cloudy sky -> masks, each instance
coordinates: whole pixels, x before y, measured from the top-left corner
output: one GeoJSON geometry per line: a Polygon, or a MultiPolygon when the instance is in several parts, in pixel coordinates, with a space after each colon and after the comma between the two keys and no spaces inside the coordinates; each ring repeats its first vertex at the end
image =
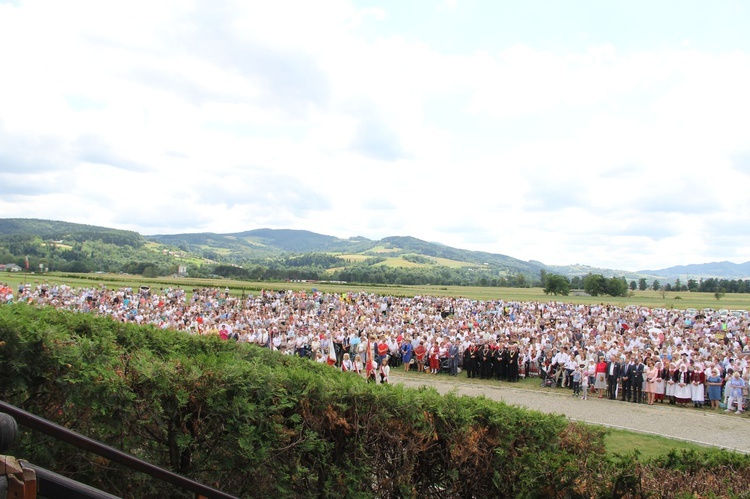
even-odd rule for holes
{"type": "Polygon", "coordinates": [[[624,270],[656,269],[676,265],[727,260],[742,264],[750,257],[750,1],[590,1],[402,0],[198,1],[0,0],[0,217],[43,218],[134,230],[144,234],[196,232],[236,232],[265,227],[303,229],[339,237],[407,235],[464,249],[487,251],[550,264],[584,264],[624,270]]]}

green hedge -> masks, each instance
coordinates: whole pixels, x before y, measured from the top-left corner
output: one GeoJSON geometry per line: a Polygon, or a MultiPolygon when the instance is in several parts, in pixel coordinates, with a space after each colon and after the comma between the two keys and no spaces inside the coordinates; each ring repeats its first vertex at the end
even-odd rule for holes
{"type": "MultiPolygon", "coordinates": [[[[707,471],[698,465],[705,455],[674,455],[656,463],[640,463],[635,455],[612,460],[605,456],[602,429],[568,422],[565,418],[512,407],[482,398],[441,396],[434,390],[367,384],[358,376],[295,357],[287,357],[253,346],[126,324],[82,314],[14,305],[0,308],[0,397],[13,404],[158,465],[241,497],[561,497],[638,496],[664,482],[666,474],[693,477],[707,471]]],[[[33,432],[24,432],[12,454],[78,480],[125,497],[181,497],[173,488],[33,432]]],[[[747,479],[740,485],[720,473],[727,470],[747,476],[749,466],[746,457],[722,452],[712,453],[711,483],[736,484],[731,493],[748,493],[747,479]]]]}

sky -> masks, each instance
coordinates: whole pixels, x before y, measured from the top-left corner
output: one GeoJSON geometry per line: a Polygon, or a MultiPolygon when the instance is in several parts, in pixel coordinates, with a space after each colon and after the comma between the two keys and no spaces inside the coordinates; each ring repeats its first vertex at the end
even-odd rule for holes
{"type": "Polygon", "coordinates": [[[206,1],[0,0],[0,217],[51,219],[137,231],[143,235],[200,232],[230,233],[262,228],[301,229],[342,238],[403,236],[554,265],[579,264],[632,271],[728,260],[740,264],[750,257],[750,1],[694,1],[424,0],[206,1]]]}

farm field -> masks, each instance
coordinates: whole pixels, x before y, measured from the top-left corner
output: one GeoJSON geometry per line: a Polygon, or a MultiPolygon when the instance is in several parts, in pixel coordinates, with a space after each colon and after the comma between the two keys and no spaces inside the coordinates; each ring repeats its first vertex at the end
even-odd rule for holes
{"type": "Polygon", "coordinates": [[[593,296],[578,295],[573,292],[568,296],[545,295],[541,288],[468,287],[456,286],[434,286],[430,285],[416,286],[310,282],[258,282],[227,279],[201,279],[165,277],[149,278],[134,275],[112,274],[76,274],[51,272],[46,274],[7,273],[0,276],[0,281],[15,285],[26,282],[34,286],[43,282],[81,286],[136,287],[147,285],[155,288],[164,287],[174,287],[191,288],[199,286],[226,288],[233,294],[252,293],[263,289],[278,290],[310,290],[315,289],[325,292],[341,293],[350,291],[375,293],[380,295],[409,296],[423,295],[467,298],[479,300],[529,301],[548,302],[553,301],[583,304],[609,304],[622,307],[632,305],[652,308],[701,309],[705,308],[739,310],[750,310],[750,294],[726,294],[718,301],[712,293],[685,292],[635,291],[629,297],[593,296]]]}

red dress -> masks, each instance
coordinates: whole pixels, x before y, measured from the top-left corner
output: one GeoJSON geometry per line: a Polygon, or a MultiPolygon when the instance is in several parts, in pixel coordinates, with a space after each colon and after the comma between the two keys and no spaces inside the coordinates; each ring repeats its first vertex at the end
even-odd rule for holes
{"type": "Polygon", "coordinates": [[[440,370],[440,363],[439,348],[436,344],[431,350],[429,358],[430,370],[440,370]]]}
{"type": "Polygon", "coordinates": [[[424,358],[426,354],[426,349],[423,344],[419,344],[416,348],[414,352],[418,363],[424,362],[424,358]]]}

